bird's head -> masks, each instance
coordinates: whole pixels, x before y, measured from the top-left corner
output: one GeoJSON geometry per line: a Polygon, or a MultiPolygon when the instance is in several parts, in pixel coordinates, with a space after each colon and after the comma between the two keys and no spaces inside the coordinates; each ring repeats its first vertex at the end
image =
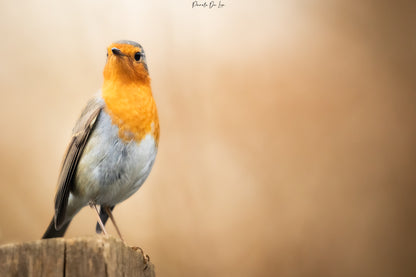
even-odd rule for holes
{"type": "Polygon", "coordinates": [[[131,82],[138,83],[146,83],[150,82],[149,74],[144,51],[141,45],[137,42],[125,40],[121,40],[111,44],[107,49],[107,61],[104,70],[104,81],[116,82],[119,81],[126,84],[131,82]]]}

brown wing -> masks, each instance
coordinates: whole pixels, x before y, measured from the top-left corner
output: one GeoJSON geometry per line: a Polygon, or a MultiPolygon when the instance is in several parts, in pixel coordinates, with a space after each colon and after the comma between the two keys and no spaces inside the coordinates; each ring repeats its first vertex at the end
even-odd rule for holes
{"type": "Polygon", "coordinates": [[[73,132],[73,136],[65,154],[58,180],[58,188],[55,199],[55,227],[58,231],[65,222],[66,211],[68,202],[69,194],[73,187],[75,174],[78,163],[88,140],[88,138],[92,131],[99,114],[103,107],[103,105],[100,100],[95,98],[89,102],[78,120],[73,132]]]}

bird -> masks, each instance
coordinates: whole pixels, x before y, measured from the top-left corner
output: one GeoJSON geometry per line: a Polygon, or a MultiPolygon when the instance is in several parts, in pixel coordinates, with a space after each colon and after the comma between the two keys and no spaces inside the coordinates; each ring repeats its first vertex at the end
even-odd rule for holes
{"type": "Polygon", "coordinates": [[[63,159],[58,179],[57,189],[55,197],[55,208],[54,215],[42,238],[46,239],[58,237],[63,237],[72,219],[84,207],[89,206],[93,209],[97,216],[96,232],[107,234],[104,226],[109,217],[112,221],[119,236],[123,240],[119,229],[112,214],[114,207],[131,196],[140,188],[147,178],[153,166],[158,149],[160,129],[157,108],[152,92],[146,56],[142,46],[136,42],[128,40],[121,40],[110,44],[107,49],[107,58],[103,73],[104,80],[101,88],[96,95],[91,98],[83,110],[72,131],[72,136],[63,159]]]}

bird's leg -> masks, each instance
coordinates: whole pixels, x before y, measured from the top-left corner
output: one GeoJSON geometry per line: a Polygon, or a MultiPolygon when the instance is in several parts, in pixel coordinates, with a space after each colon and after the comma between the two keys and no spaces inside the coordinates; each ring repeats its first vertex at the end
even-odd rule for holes
{"type": "Polygon", "coordinates": [[[108,235],[105,228],[103,223],[102,223],[98,209],[96,205],[93,201],[90,201],[89,204],[91,208],[95,209],[98,221],[99,224],[102,230],[104,235],[106,236],[108,235]]]}
{"type": "MultiPolygon", "coordinates": [[[[106,206],[105,207],[101,206],[103,208],[110,218],[121,240],[124,242],[124,240],[118,227],[113,216],[110,208],[106,206]]],[[[132,249],[136,251],[139,250],[141,253],[142,254],[145,265],[146,265],[145,268],[146,270],[149,260],[150,262],[150,258],[149,255],[145,254],[142,248],[138,247],[132,247],[132,249]]]]}
{"type": "Polygon", "coordinates": [[[111,220],[121,240],[124,242],[124,240],[118,227],[113,216],[111,211],[109,207],[105,206],[104,209],[106,213],[107,213],[111,220]]]}

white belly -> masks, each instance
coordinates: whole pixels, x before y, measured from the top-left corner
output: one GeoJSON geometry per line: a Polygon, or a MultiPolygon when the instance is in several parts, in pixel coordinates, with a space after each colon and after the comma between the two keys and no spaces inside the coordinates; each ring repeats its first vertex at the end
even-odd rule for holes
{"type": "Polygon", "coordinates": [[[75,195],[78,201],[84,202],[85,206],[89,201],[93,201],[97,204],[102,205],[112,206],[126,199],[138,190],[149,175],[155,159],[157,151],[157,147],[154,139],[151,134],[146,135],[139,144],[135,141],[125,142],[119,139],[118,134],[118,128],[114,125],[112,125],[110,117],[103,110],[97,120],[95,128],[91,135],[78,165],[75,181],[75,189],[69,200],[72,201],[75,195]]]}

